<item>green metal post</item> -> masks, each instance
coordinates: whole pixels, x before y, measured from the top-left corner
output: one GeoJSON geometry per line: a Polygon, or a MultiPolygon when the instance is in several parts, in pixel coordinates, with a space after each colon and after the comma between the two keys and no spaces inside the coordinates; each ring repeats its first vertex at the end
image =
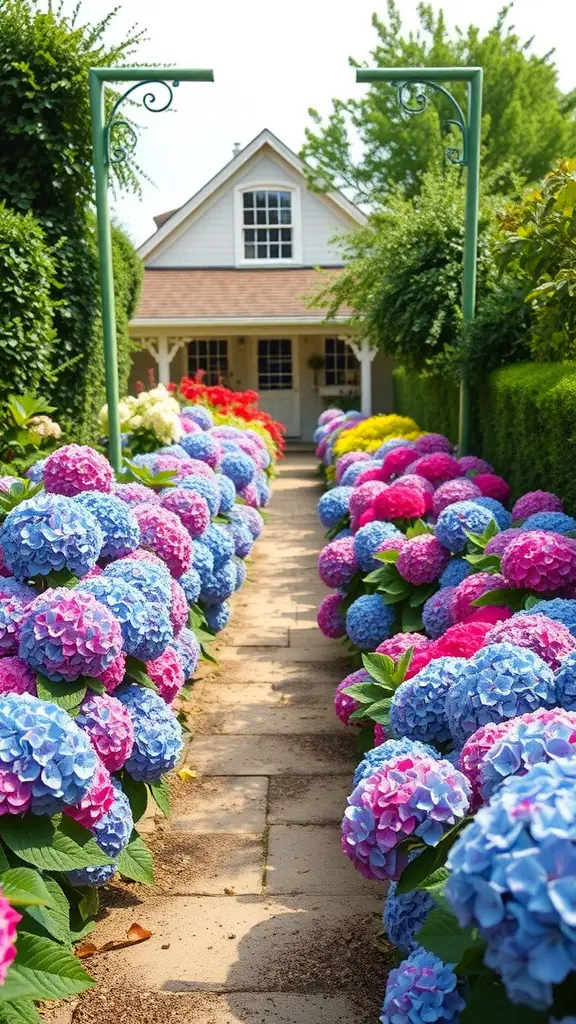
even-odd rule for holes
{"type": "Polygon", "coordinates": [[[150,68],[92,68],[89,74],[89,82],[98,242],[106,389],[109,429],[109,458],[114,469],[119,470],[122,462],[120,434],[117,341],[110,212],[108,200],[109,172],[110,164],[127,159],[129,150],[136,144],[137,138],[133,128],[118,116],[119,107],[129,94],[142,85],[162,84],[166,89],[169,97],[166,103],[154,106],[157,97],[150,91],[143,98],[144,108],[152,113],[168,109],[172,100],[172,89],[168,84],[167,78],[176,86],[182,81],[213,82],[213,71],[206,69],[170,69],[169,75],[166,69],[150,68]],[[122,82],[135,83],[115,102],[110,118],[106,119],[105,92],[106,82],[122,82]],[[111,135],[115,126],[122,125],[128,133],[128,140],[113,152],[111,135]]]}
{"type": "MultiPolygon", "coordinates": [[[[448,121],[448,126],[459,129],[462,139],[461,151],[451,146],[446,150],[448,162],[466,167],[465,229],[463,263],[462,306],[464,321],[472,321],[475,313],[479,201],[480,155],[483,69],[479,67],[461,67],[427,68],[414,68],[357,69],[357,81],[361,83],[388,82],[398,87],[398,103],[407,114],[420,114],[426,109],[428,100],[427,94],[421,91],[407,97],[405,90],[407,86],[428,88],[441,94],[452,104],[457,117],[448,121]],[[441,83],[448,82],[466,82],[468,86],[468,109],[466,117],[456,100],[441,83]]],[[[461,455],[469,453],[471,428],[470,395],[469,381],[465,377],[461,380],[459,418],[459,451],[461,455]]]]}
{"type": "Polygon", "coordinates": [[[108,196],[109,173],[104,144],[105,109],[104,98],[104,81],[90,71],[89,79],[92,131],[99,260],[106,389],[109,429],[109,459],[115,470],[119,470],[122,462],[120,433],[117,344],[111,229],[108,196]]]}
{"type": "MultiPolygon", "coordinates": [[[[468,83],[468,155],[466,177],[465,231],[464,240],[462,308],[464,321],[469,322],[474,319],[476,299],[478,229],[481,130],[483,71],[480,67],[468,83]]],[[[461,455],[469,454],[471,434],[470,385],[467,376],[463,376],[460,386],[459,431],[459,451],[461,455]]]]}

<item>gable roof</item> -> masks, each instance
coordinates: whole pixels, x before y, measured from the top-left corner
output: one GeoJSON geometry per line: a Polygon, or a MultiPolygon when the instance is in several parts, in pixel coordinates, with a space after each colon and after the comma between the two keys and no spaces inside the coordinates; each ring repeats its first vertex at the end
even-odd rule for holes
{"type": "MultiPolygon", "coordinates": [[[[295,170],[301,175],[305,176],[305,165],[298,156],[268,129],[264,129],[180,208],[155,217],[158,228],[140,247],[138,251],[139,256],[144,259],[161,244],[192,214],[238,171],[261,149],[267,145],[295,170]]],[[[320,193],[321,197],[330,201],[359,225],[364,225],[368,219],[358,206],[346,198],[342,192],[320,193]]]]}

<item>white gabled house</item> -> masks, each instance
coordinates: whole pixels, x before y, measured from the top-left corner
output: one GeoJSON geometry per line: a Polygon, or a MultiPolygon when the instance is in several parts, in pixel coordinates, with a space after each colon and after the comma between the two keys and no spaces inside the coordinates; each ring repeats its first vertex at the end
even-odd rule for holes
{"type": "Polygon", "coordinates": [[[346,315],[327,323],[321,309],[309,308],[307,301],[344,267],[333,237],[351,231],[367,222],[362,211],[341,193],[319,194],[308,190],[302,161],[272,133],[265,129],[182,207],[156,217],[157,230],[138,250],[145,267],[143,292],[129,331],[141,350],[135,354],[132,383],[145,379],[150,367],[164,384],[203,369],[206,383],[220,383],[237,390],[252,388],[260,393],[260,406],[286,425],[288,437],[309,441],[325,403],[360,394],[365,412],[391,409],[390,363],[380,353],[376,357],[347,324],[346,315]]]}

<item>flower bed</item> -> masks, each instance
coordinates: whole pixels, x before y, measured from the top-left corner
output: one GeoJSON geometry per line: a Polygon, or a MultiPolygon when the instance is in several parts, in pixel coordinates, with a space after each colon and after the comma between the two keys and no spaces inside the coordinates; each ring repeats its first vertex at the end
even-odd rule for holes
{"type": "Polygon", "coordinates": [[[217,411],[207,399],[181,406],[163,388],[121,403],[126,460],[116,476],[104,455],[92,448],[71,444],[60,448],[30,468],[25,479],[0,478],[0,1001],[10,1024],[39,1022],[32,1001],[73,996],[92,983],[72,945],[90,933],[98,906],[98,889],[119,872],[124,878],[153,883],[153,858],[136,829],[151,796],[166,815],[169,811],[167,773],[178,765],[184,746],[185,718],[174,704],[190,687],[201,657],[212,659],[206,647],[230,619],[229,600],[246,579],[245,563],[263,526],[262,508],[268,503],[270,482],[283,431],[217,411]]]}
{"type": "Polygon", "coordinates": [[[510,506],[510,487],[485,461],[471,456],[457,459],[447,438],[413,429],[382,440],[376,449],[367,434],[384,428],[384,416],[376,428],[333,409],[321,416],[316,441],[327,479],[335,484],[319,499],[318,512],[328,540],[319,558],[319,574],[331,591],[318,611],[319,629],[345,644],[358,668],[338,684],[334,711],[357,735],[363,758],[356,772],[342,825],[342,850],[365,877],[391,881],[384,911],[384,929],[405,958],[389,976],[380,1020],[384,1023],[486,1020],[489,1015],[544,1023],[568,1018],[576,1003],[576,657],[576,521],[564,513],[561,497],[543,490],[527,493],[510,506]]]}

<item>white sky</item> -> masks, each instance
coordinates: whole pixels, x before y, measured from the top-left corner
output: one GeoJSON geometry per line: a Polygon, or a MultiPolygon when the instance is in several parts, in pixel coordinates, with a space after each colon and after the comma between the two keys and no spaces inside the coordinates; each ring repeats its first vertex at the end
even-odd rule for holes
{"type": "MultiPolygon", "coordinates": [[[[230,159],[234,141],[245,145],[266,126],[297,152],[302,144],[310,105],[328,114],[332,97],[344,98],[365,87],[356,85],[347,61],[350,54],[360,61],[366,59],[376,37],[370,23],[372,11],[385,14],[385,3],[374,0],[295,0],[283,4],[269,0],[124,0],[112,32],[113,39],[121,38],[136,21],[151,37],[139,50],[138,62],[190,67],[208,67],[214,69],[215,83],[182,83],[177,92],[174,113],[146,114],[141,120],[147,127],[138,145],[137,159],[155,184],[145,184],[142,200],[121,196],[113,211],[139,244],[154,230],[153,215],[182,204],[230,159]]],[[[511,20],[523,38],[535,37],[533,52],[542,54],[555,47],[561,87],[567,91],[575,85],[574,42],[576,35],[576,4],[569,0],[517,0],[511,20]]],[[[474,23],[488,30],[505,0],[446,0],[433,6],[443,8],[449,25],[474,23]]],[[[83,0],[82,20],[93,21],[103,16],[113,5],[111,0],[83,0]]],[[[416,27],[416,0],[397,0],[406,26],[416,27]]],[[[65,0],[64,9],[70,12],[76,0],[65,0]]]]}

